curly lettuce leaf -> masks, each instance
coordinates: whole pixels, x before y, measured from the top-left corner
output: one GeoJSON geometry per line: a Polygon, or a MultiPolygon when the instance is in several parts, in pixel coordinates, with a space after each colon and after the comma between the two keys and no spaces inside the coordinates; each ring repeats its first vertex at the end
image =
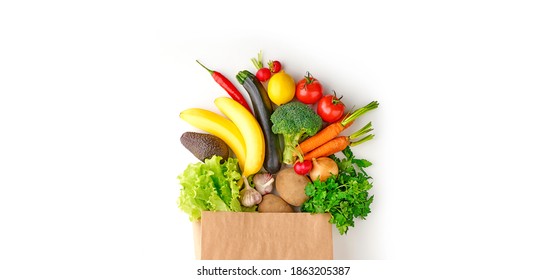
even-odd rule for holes
{"type": "Polygon", "coordinates": [[[224,163],[221,163],[222,157],[214,156],[204,162],[189,164],[182,174],[177,177],[181,186],[180,195],[177,202],[180,209],[187,213],[191,221],[200,220],[202,211],[241,211],[241,206],[239,200],[239,187],[238,183],[241,178],[237,159],[231,158],[227,159],[224,163]]]}
{"type": "Polygon", "coordinates": [[[223,192],[224,200],[231,210],[237,212],[242,211],[241,206],[239,199],[239,192],[240,186],[241,174],[239,170],[239,165],[237,159],[230,158],[223,164],[223,175],[226,180],[227,184],[224,188],[223,192]]]}

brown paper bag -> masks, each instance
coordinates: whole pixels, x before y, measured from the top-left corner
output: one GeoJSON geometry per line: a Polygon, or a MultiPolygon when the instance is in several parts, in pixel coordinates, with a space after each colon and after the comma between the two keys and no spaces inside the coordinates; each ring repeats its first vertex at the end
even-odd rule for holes
{"type": "Polygon", "coordinates": [[[204,211],[200,222],[194,224],[194,236],[196,259],[211,260],[292,260],[333,259],[332,225],[327,221],[331,218],[329,214],[289,213],[255,213],[233,212],[212,212],[204,211]]]}

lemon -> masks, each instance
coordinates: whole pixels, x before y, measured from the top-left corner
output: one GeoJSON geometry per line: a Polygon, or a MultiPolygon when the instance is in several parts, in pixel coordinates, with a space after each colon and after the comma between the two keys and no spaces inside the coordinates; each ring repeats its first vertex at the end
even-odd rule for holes
{"type": "Polygon", "coordinates": [[[271,101],[277,105],[281,105],[290,102],[294,98],[295,92],[295,83],[292,77],[286,73],[282,69],[281,71],[273,75],[270,79],[268,83],[268,95],[271,101]]]}

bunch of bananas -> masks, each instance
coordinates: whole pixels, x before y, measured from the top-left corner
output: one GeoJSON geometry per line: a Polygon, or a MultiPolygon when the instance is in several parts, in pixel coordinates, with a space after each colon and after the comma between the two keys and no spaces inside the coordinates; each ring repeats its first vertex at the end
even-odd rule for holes
{"type": "Polygon", "coordinates": [[[242,172],[242,176],[247,177],[260,171],[264,162],[265,152],[265,142],[262,130],[256,119],[244,106],[232,99],[227,97],[217,97],[214,102],[216,106],[226,117],[205,109],[193,108],[185,110],[180,113],[180,118],[195,127],[205,131],[222,139],[230,148],[238,160],[242,172]]]}

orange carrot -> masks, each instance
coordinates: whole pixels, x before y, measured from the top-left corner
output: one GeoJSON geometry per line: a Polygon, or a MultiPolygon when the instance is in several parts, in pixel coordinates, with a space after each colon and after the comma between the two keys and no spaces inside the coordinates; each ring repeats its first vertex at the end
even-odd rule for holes
{"type": "Polygon", "coordinates": [[[343,150],[349,146],[354,146],[365,142],[369,140],[373,139],[374,135],[370,134],[361,139],[357,141],[350,141],[360,136],[373,130],[371,122],[370,121],[367,125],[352,134],[348,136],[339,136],[332,139],[312,150],[303,156],[303,160],[311,160],[314,158],[329,156],[335,153],[339,152],[343,150]]]}
{"type": "Polygon", "coordinates": [[[340,121],[331,124],[326,127],[320,131],[316,134],[308,138],[301,143],[297,147],[297,152],[300,152],[301,155],[305,154],[333,139],[340,134],[340,133],[353,124],[354,120],[365,113],[378,107],[379,103],[376,101],[372,101],[367,105],[361,108],[350,114],[340,121]]]}
{"type": "Polygon", "coordinates": [[[343,150],[350,144],[349,137],[345,136],[340,136],[335,138],[316,148],[308,153],[304,155],[304,160],[311,160],[314,158],[325,157],[341,151],[343,150]]]}
{"type": "Polygon", "coordinates": [[[298,144],[297,149],[301,154],[305,154],[322,145],[331,140],[337,136],[346,128],[350,126],[352,122],[344,126],[340,122],[336,122],[329,125],[323,129],[313,136],[310,137],[298,144]]]}

